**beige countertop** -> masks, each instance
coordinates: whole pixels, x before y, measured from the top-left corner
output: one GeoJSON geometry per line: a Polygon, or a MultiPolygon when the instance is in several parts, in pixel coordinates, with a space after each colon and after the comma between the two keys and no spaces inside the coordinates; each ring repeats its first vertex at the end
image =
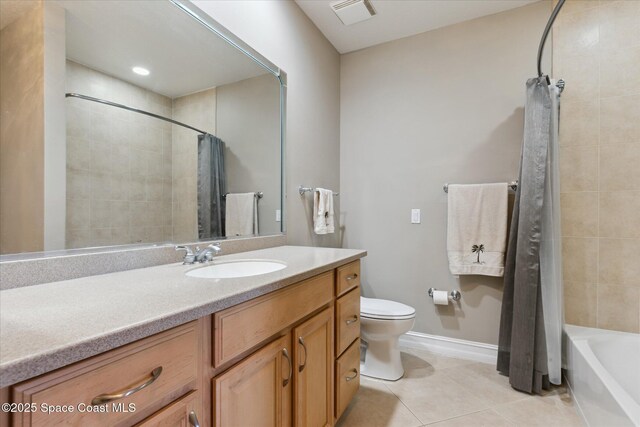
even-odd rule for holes
{"type": "Polygon", "coordinates": [[[281,261],[287,264],[286,268],[276,272],[250,277],[227,279],[203,279],[185,276],[185,272],[203,265],[184,265],[177,263],[5,290],[0,292],[0,387],[8,386],[210,314],[273,291],[365,256],[367,251],[361,250],[284,246],[217,257],[216,260],[252,259],[281,261]]]}

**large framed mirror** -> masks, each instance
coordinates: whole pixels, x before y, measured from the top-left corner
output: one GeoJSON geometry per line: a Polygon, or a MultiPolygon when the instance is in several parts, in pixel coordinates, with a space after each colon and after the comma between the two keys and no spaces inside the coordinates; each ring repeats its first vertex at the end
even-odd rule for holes
{"type": "Polygon", "coordinates": [[[270,235],[283,233],[283,133],[286,74],[186,0],[145,1],[49,0],[29,2],[1,11],[4,18],[0,34],[1,124],[0,159],[0,255],[82,249],[110,246],[192,242],[242,236],[270,235]]]}

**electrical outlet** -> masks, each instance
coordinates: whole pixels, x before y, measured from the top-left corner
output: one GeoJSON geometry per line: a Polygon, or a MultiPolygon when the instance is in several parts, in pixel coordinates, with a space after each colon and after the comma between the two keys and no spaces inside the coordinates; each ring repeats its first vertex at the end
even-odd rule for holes
{"type": "Polygon", "coordinates": [[[411,209],[411,223],[414,224],[420,224],[421,222],[421,213],[420,209],[411,209]]]}
{"type": "Polygon", "coordinates": [[[277,209],[279,210],[276,210],[276,222],[281,222],[281,210],[277,209]]]}

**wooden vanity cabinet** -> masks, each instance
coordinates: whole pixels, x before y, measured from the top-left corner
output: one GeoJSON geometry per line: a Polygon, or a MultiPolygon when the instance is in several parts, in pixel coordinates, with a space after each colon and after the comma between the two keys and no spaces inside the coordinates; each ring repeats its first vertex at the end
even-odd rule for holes
{"type": "Polygon", "coordinates": [[[36,411],[12,413],[11,426],[45,426],[62,424],[80,426],[89,425],[132,426],[159,411],[170,408],[173,402],[191,393],[195,400],[189,401],[189,408],[197,414],[202,414],[202,399],[192,392],[198,391],[198,368],[201,362],[199,353],[197,321],[186,324],[30,380],[12,387],[12,402],[37,405],[36,411]],[[52,409],[49,414],[42,410],[43,403],[52,409]],[[101,412],[91,408],[105,408],[101,412]]]}
{"type": "Polygon", "coordinates": [[[279,338],[261,349],[213,380],[214,404],[214,426],[264,426],[283,427],[291,425],[291,410],[293,379],[293,365],[290,335],[279,338]]]}
{"type": "Polygon", "coordinates": [[[290,332],[278,338],[213,379],[215,426],[316,426],[321,427],[333,425],[333,310],[330,306],[297,326],[290,332]]]}
{"type": "Polygon", "coordinates": [[[201,426],[198,414],[202,415],[202,412],[198,410],[201,406],[201,394],[196,391],[192,391],[182,398],[164,408],[135,426],[138,427],[197,427],[201,426]]]}
{"type": "Polygon", "coordinates": [[[336,293],[338,297],[335,304],[336,333],[335,348],[335,391],[334,395],[335,419],[338,420],[359,388],[360,336],[360,261],[358,260],[337,268],[336,273],[336,293]]]}
{"type": "Polygon", "coordinates": [[[333,342],[333,308],[329,307],[294,329],[293,338],[295,343],[294,360],[294,417],[296,426],[333,426],[333,342]]]}
{"type": "Polygon", "coordinates": [[[4,426],[92,425],[101,426],[190,426],[243,427],[247,426],[302,427],[322,427],[333,426],[357,390],[359,383],[359,260],[194,321],[1,390],[0,397],[3,402],[72,405],[89,405],[100,395],[109,401],[110,413],[81,412],[44,414],[40,411],[11,414],[0,418],[4,426]],[[113,411],[113,402],[123,409],[135,406],[135,411],[113,411]]]}

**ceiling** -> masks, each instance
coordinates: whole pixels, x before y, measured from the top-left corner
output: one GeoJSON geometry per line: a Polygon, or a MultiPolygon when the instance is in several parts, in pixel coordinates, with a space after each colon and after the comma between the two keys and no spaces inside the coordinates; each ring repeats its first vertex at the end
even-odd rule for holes
{"type": "Polygon", "coordinates": [[[66,9],[66,55],[68,59],[160,94],[173,98],[264,74],[267,72],[251,59],[208,30],[169,2],[141,1],[95,1],[55,0],[66,9]],[[150,76],[138,76],[131,71],[133,66],[141,66],[150,70],[150,76]]]}
{"type": "Polygon", "coordinates": [[[343,25],[330,7],[331,0],[294,0],[340,53],[345,53],[457,23],[519,7],[540,0],[370,0],[378,14],[365,21],[348,26],[343,25]]]}

